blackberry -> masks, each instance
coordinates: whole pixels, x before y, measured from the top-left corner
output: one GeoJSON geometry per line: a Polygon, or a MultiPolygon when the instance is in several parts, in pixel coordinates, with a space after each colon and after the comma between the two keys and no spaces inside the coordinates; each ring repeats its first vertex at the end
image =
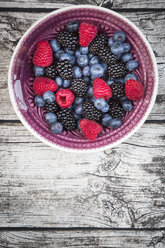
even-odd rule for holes
{"type": "Polygon", "coordinates": [[[117,56],[111,53],[108,47],[100,47],[98,54],[98,55],[102,61],[103,61],[108,64],[112,64],[116,63],[118,59],[117,56]]]}
{"type": "Polygon", "coordinates": [[[44,76],[48,78],[55,79],[55,78],[57,75],[57,70],[55,65],[51,65],[51,66],[45,68],[44,76]]]}
{"type": "Polygon", "coordinates": [[[65,48],[66,48],[70,50],[75,50],[77,48],[78,44],[78,34],[69,32],[70,31],[62,31],[57,35],[57,39],[60,44],[65,48]]]}
{"type": "Polygon", "coordinates": [[[117,98],[121,98],[121,97],[125,96],[125,85],[123,83],[119,82],[116,82],[110,85],[111,90],[112,88],[113,97],[117,98]]]}
{"type": "Polygon", "coordinates": [[[92,54],[97,55],[98,55],[98,52],[101,47],[106,46],[108,41],[108,36],[107,38],[106,34],[102,34],[102,32],[100,35],[99,33],[91,43],[89,47],[89,50],[92,54]]]}
{"type": "Polygon", "coordinates": [[[127,73],[127,69],[126,71],[125,64],[123,62],[119,62],[119,63],[109,65],[107,69],[107,73],[110,78],[117,78],[124,77],[127,73]]]}
{"type": "Polygon", "coordinates": [[[83,112],[83,114],[84,118],[98,122],[100,121],[102,115],[101,111],[97,110],[94,105],[93,102],[90,102],[86,101],[86,102],[82,104],[83,112]]]}
{"type": "Polygon", "coordinates": [[[82,97],[86,94],[88,90],[88,86],[87,85],[83,79],[73,79],[73,81],[72,81],[70,89],[73,91],[74,95],[78,97],[82,97]]]}
{"type": "Polygon", "coordinates": [[[62,78],[63,79],[71,79],[73,76],[73,68],[71,64],[68,60],[61,60],[63,61],[59,61],[57,64],[57,70],[59,74],[62,78]]]}
{"type": "Polygon", "coordinates": [[[44,109],[45,107],[45,109],[47,113],[51,112],[55,113],[59,111],[59,107],[57,103],[55,102],[51,102],[53,103],[46,103],[44,109]]]}
{"type": "Polygon", "coordinates": [[[61,110],[57,113],[58,121],[62,124],[64,129],[70,131],[75,130],[76,128],[76,121],[73,114],[70,109],[63,109],[61,110]]]}
{"type": "Polygon", "coordinates": [[[109,102],[110,110],[109,108],[109,113],[112,117],[113,118],[119,118],[121,119],[125,114],[125,112],[123,108],[122,107],[121,103],[117,101],[114,101],[110,100],[109,102]]]}

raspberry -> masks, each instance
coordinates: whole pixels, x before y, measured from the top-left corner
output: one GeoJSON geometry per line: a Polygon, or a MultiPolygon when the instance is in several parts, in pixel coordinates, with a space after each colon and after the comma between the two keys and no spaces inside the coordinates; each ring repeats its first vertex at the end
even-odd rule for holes
{"type": "Polygon", "coordinates": [[[67,89],[61,89],[57,91],[56,96],[56,101],[60,107],[64,108],[68,108],[73,102],[75,97],[74,96],[74,95],[71,90],[67,89]]]}
{"type": "Polygon", "coordinates": [[[98,78],[94,80],[93,83],[93,91],[95,99],[101,98],[105,98],[103,99],[108,100],[111,96],[112,98],[112,92],[110,87],[103,79],[99,78],[98,78]]]}
{"type": "Polygon", "coordinates": [[[50,91],[55,92],[58,88],[58,87],[55,81],[51,79],[43,77],[36,77],[33,84],[33,89],[36,95],[43,95],[46,91],[50,91]]]}
{"type": "Polygon", "coordinates": [[[128,99],[135,101],[139,100],[143,97],[144,93],[144,87],[142,83],[133,79],[131,79],[127,81],[125,85],[125,94],[128,99]]]}
{"type": "Polygon", "coordinates": [[[98,30],[97,26],[87,23],[83,22],[79,25],[79,44],[84,47],[88,46],[96,36],[98,31],[98,30]]]}
{"type": "Polygon", "coordinates": [[[47,67],[51,65],[53,61],[53,58],[52,49],[50,45],[47,41],[40,41],[37,45],[37,47],[34,54],[33,59],[33,64],[37,66],[43,67],[47,67]]]}
{"type": "Polygon", "coordinates": [[[86,119],[82,119],[80,122],[80,127],[85,137],[91,141],[97,140],[96,139],[98,135],[103,129],[101,125],[94,121],[86,119]]]}
{"type": "Polygon", "coordinates": [[[64,129],[70,131],[75,130],[76,128],[76,121],[73,115],[73,114],[70,109],[63,109],[58,112],[57,113],[58,121],[62,124],[64,129]]]}
{"type": "Polygon", "coordinates": [[[88,90],[88,86],[87,85],[83,79],[74,79],[71,84],[70,90],[71,89],[75,95],[76,96],[81,97],[85,95],[88,90]]]}

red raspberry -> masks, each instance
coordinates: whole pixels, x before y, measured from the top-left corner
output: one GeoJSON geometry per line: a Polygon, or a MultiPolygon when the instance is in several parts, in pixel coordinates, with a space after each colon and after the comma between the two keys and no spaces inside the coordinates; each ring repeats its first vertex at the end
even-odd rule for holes
{"type": "Polygon", "coordinates": [[[128,79],[125,85],[125,94],[128,99],[135,101],[139,100],[143,97],[144,93],[144,87],[142,83],[133,79],[130,79],[129,81],[128,79]]]}
{"type": "Polygon", "coordinates": [[[87,23],[83,22],[79,25],[79,44],[83,47],[84,47],[88,46],[95,37],[96,37],[98,30],[97,26],[87,23]]]}
{"type": "Polygon", "coordinates": [[[82,119],[80,122],[80,127],[85,137],[91,141],[94,141],[97,137],[98,135],[103,129],[101,125],[94,121],[86,119],[82,119]]]}
{"type": "Polygon", "coordinates": [[[33,64],[37,66],[46,67],[50,66],[52,64],[53,60],[52,48],[51,48],[50,44],[46,41],[40,41],[39,43],[38,41],[37,47],[34,54],[33,59],[33,64]]]}
{"type": "Polygon", "coordinates": [[[68,89],[61,89],[57,91],[56,96],[56,101],[60,107],[64,108],[68,108],[73,102],[75,97],[72,91],[68,89]]]}
{"type": "Polygon", "coordinates": [[[93,83],[93,91],[95,99],[101,98],[105,98],[103,99],[108,100],[111,96],[112,98],[112,91],[110,87],[104,80],[100,78],[96,78],[93,83]]]}
{"type": "Polygon", "coordinates": [[[51,79],[43,77],[36,77],[33,84],[33,89],[36,95],[43,95],[46,91],[50,91],[55,92],[58,88],[58,87],[55,81],[51,79]]]}

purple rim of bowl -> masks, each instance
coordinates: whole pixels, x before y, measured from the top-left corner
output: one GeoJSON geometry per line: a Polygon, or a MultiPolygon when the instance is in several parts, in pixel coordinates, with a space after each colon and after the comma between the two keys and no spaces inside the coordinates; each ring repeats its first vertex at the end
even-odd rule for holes
{"type": "Polygon", "coordinates": [[[8,81],[9,92],[12,103],[17,115],[26,128],[35,136],[43,142],[52,147],[66,151],[79,152],[91,152],[105,150],[116,146],[131,136],[144,122],[147,118],[154,104],[156,97],[158,85],[158,71],[154,54],[149,43],[139,29],[131,22],[126,18],[115,12],[101,7],[80,5],[78,6],[68,7],[52,12],[41,19],[31,26],[23,36],[19,42],[13,54],[9,68],[8,81]],[[83,137],[81,133],[77,131],[71,132],[64,132],[60,135],[56,135],[51,133],[48,126],[44,120],[44,112],[39,108],[35,107],[33,102],[34,94],[32,88],[34,77],[32,70],[32,58],[37,42],[44,39],[53,39],[60,30],[63,29],[65,24],[72,19],[89,22],[99,26],[99,28],[109,36],[111,36],[115,30],[122,29],[126,34],[132,46],[132,50],[134,57],[138,60],[140,65],[138,70],[135,72],[137,75],[139,80],[143,82],[145,89],[145,94],[143,98],[135,104],[133,111],[126,115],[122,126],[115,130],[108,128],[102,131],[102,132],[96,140],[92,142],[83,137]]]}

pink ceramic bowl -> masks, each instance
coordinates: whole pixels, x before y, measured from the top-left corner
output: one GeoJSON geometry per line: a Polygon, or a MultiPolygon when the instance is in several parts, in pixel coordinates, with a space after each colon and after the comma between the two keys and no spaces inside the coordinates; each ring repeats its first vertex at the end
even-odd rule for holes
{"type": "Polygon", "coordinates": [[[113,11],[100,7],[80,5],[82,6],[67,7],[53,12],[36,22],[23,36],[19,42],[12,57],[10,65],[8,81],[11,100],[14,108],[20,120],[29,131],[40,140],[53,148],[57,148],[65,151],[76,152],[92,152],[99,151],[114,147],[127,139],[136,131],[137,131],[147,118],[154,104],[157,92],[158,82],[158,72],[155,57],[149,43],[139,29],[131,22],[129,20],[113,11]],[[32,56],[38,42],[46,39],[50,40],[54,38],[59,31],[64,28],[64,25],[69,21],[75,19],[79,21],[84,21],[92,23],[96,25],[109,36],[111,36],[115,30],[122,29],[126,34],[128,39],[131,44],[133,53],[140,65],[136,73],[140,81],[144,82],[145,92],[144,97],[139,101],[136,104],[131,112],[125,116],[123,124],[120,128],[113,130],[110,128],[106,128],[99,136],[96,140],[92,142],[88,140],[78,131],[70,132],[64,132],[59,135],[52,134],[43,118],[43,114],[40,108],[35,107],[33,102],[34,96],[32,88],[34,78],[32,73],[33,67],[32,60],[32,56]]]}

